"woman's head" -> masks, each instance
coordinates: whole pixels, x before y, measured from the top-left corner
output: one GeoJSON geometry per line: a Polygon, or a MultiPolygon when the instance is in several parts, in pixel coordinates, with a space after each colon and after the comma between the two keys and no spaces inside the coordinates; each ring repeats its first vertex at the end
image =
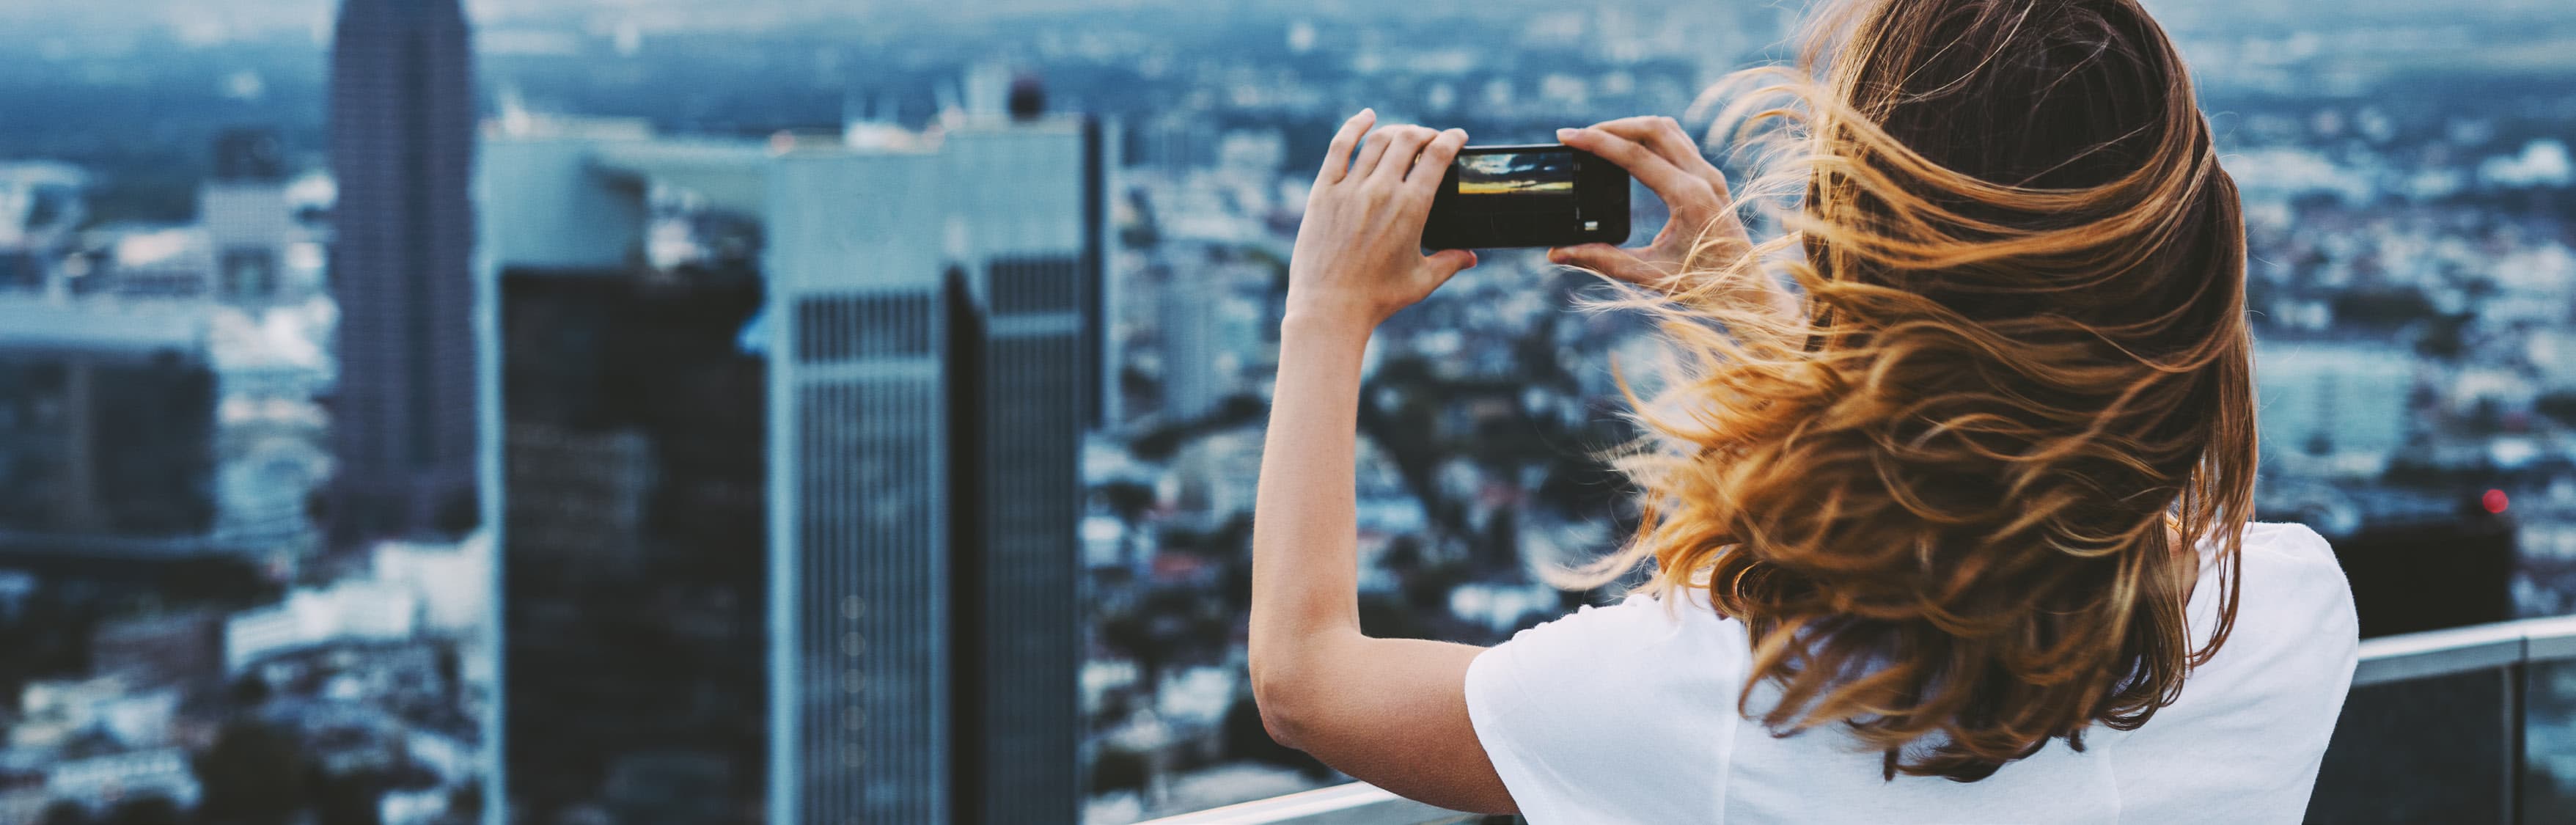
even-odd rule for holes
{"type": "Polygon", "coordinates": [[[1747,199],[1780,194],[1785,236],[1740,259],[1709,262],[1711,288],[1636,302],[1665,316],[1681,365],[1639,414],[1659,445],[1623,460],[1646,494],[1640,536],[1612,565],[1655,557],[1657,588],[1707,587],[1717,610],[1747,622],[1755,647],[1754,682],[1778,687],[1778,702],[1745,707],[1781,732],[1840,722],[1888,755],[1888,771],[1972,780],[2096,723],[2131,729],[2176,696],[2188,667],[2214,651],[2233,615],[2236,535],[2248,512],[2255,459],[2239,206],[2175,49],[2135,0],[1857,0],[1820,16],[1802,66],[1749,71],[1727,86],[1739,143],[1773,149],[1747,199]],[[2183,618],[2198,543],[2217,545],[2221,621],[2208,645],[2195,650],[2183,618]],[[1806,317],[1785,321],[1733,303],[1726,279],[1766,276],[1784,269],[1805,292],[1806,317]]]}

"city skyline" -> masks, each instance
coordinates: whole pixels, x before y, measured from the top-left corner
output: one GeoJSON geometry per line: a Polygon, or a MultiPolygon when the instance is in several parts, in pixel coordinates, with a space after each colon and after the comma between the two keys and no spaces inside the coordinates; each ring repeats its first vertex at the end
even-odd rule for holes
{"type": "MultiPolygon", "coordinates": [[[[1119,825],[1345,781],[1264,731],[1243,669],[1251,504],[1300,204],[1331,124],[1360,107],[1516,144],[1609,116],[1692,113],[1697,91],[1728,70],[1775,59],[1792,9],[1752,3],[1248,4],[1051,0],[956,8],[921,2],[748,4],[346,0],[188,7],[160,1],[0,12],[37,35],[1,49],[0,187],[0,490],[26,491],[0,506],[0,698],[0,822],[69,812],[102,823],[157,797],[202,822],[275,816],[415,825],[949,820],[1119,825]]],[[[2246,214],[2263,460],[2260,517],[2309,524],[2336,543],[2371,635],[2576,611],[2576,94],[2576,16],[2542,2],[2498,0],[2434,12],[2378,2],[2332,14],[2301,3],[2155,3],[2190,60],[2246,214]]],[[[1523,252],[1500,252],[1379,329],[1365,357],[1356,494],[1361,620],[1368,632],[1487,644],[1610,593],[1551,590],[1541,574],[1618,544],[1635,513],[1603,451],[1629,441],[1620,381],[1653,382],[1654,330],[1631,314],[1583,311],[1592,283],[1523,252]]],[[[1663,220],[1659,203],[1637,199],[1638,238],[1663,220]]]]}

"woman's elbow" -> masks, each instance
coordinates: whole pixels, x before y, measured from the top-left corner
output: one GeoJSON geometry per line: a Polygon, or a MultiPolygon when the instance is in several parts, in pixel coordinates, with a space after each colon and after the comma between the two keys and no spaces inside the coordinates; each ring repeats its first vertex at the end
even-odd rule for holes
{"type": "Polygon", "coordinates": [[[1297,722],[1289,712],[1279,709],[1277,703],[1255,698],[1264,731],[1275,742],[1283,746],[1301,751],[1305,750],[1297,722]]]}
{"type": "Polygon", "coordinates": [[[1281,668],[1275,665],[1265,667],[1263,662],[1256,660],[1250,669],[1253,697],[1264,730],[1276,743],[1302,751],[1309,720],[1307,689],[1301,684],[1303,676],[1292,672],[1283,673],[1281,668]]]}

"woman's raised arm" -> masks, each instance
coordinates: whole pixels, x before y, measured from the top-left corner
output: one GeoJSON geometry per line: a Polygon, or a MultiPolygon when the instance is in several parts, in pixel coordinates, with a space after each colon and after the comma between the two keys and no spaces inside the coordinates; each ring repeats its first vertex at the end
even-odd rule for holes
{"type": "Polygon", "coordinates": [[[1256,502],[1250,653],[1251,679],[1264,724],[1275,738],[1353,776],[1423,802],[1475,812],[1513,812],[1513,803],[1476,738],[1465,702],[1464,675],[1481,647],[1417,640],[1368,638],[1358,622],[1354,458],[1362,353],[1376,325],[1476,262],[1473,253],[1458,249],[1422,256],[1418,242],[1435,190],[1466,135],[1398,125],[1367,134],[1376,117],[1366,109],[1341,126],[1318,174],[1292,256],[1288,305],[1281,331],[1281,353],[1256,502]]]}

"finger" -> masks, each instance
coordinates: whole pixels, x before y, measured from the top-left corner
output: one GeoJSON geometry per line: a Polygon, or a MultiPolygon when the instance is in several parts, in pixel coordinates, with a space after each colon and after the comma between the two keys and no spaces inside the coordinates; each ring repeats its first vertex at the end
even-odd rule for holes
{"type": "Polygon", "coordinates": [[[1459,272],[1477,265],[1478,259],[1474,252],[1464,249],[1440,250],[1424,258],[1423,271],[1433,279],[1432,289],[1436,290],[1442,284],[1459,272]]]}
{"type": "Polygon", "coordinates": [[[1465,130],[1453,128],[1442,132],[1423,149],[1404,180],[1407,190],[1420,197],[1428,198],[1435,194],[1437,188],[1446,177],[1448,167],[1455,159],[1458,152],[1465,144],[1468,138],[1465,130]]]}
{"type": "Polygon", "coordinates": [[[1375,129],[1366,136],[1345,180],[1350,181],[1365,180],[1373,171],[1386,153],[1389,143],[1400,129],[1393,127],[1375,129]]]}
{"type": "Polygon", "coordinates": [[[1425,127],[1408,125],[1391,129],[1395,134],[1391,139],[1382,158],[1371,172],[1371,179],[1376,182],[1389,185],[1401,183],[1415,163],[1419,154],[1438,134],[1425,127]]]}
{"type": "Polygon", "coordinates": [[[1729,193],[1723,173],[1707,160],[1697,143],[1673,118],[1653,116],[1627,118],[1605,122],[1591,127],[1635,141],[1684,172],[1707,181],[1722,199],[1729,193]]]}
{"type": "Polygon", "coordinates": [[[1552,248],[1548,252],[1548,260],[1552,263],[1585,269],[1619,280],[1643,285],[1656,283],[1669,275],[1663,269],[1638,257],[1629,250],[1602,243],[1593,243],[1567,247],[1552,248]]]}
{"type": "Polygon", "coordinates": [[[1559,129],[1559,140],[1567,145],[1593,153],[1625,169],[1640,182],[1644,183],[1676,211],[1718,206],[1718,195],[1707,180],[1686,172],[1634,140],[1594,128],[1580,129],[1559,129]]]}
{"type": "Polygon", "coordinates": [[[1372,108],[1364,108],[1343,123],[1331,140],[1317,180],[1318,185],[1326,185],[1342,181],[1350,166],[1353,148],[1375,120],[1376,116],[1372,108]]]}

